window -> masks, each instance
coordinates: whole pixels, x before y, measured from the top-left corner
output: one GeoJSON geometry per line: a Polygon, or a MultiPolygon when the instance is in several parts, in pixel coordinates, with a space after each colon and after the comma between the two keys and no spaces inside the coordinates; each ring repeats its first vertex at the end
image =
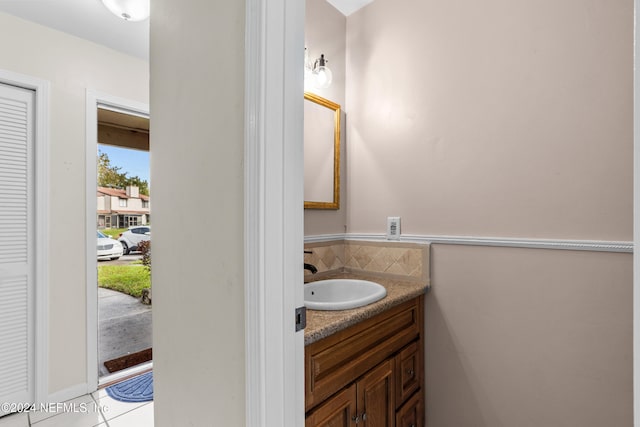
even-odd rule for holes
{"type": "MultiPolygon", "coordinates": [[[[138,216],[128,216],[126,217],[127,221],[127,226],[137,226],[138,224],[138,216]]],[[[138,233],[137,229],[132,229],[134,230],[130,230],[134,233],[138,233]]]]}
{"type": "Polygon", "coordinates": [[[119,206],[122,207],[127,207],[127,199],[121,199],[123,198],[119,199],[119,206]]]}
{"type": "Polygon", "coordinates": [[[142,208],[149,208],[149,201],[145,200],[143,200],[142,203],[142,208]]]}

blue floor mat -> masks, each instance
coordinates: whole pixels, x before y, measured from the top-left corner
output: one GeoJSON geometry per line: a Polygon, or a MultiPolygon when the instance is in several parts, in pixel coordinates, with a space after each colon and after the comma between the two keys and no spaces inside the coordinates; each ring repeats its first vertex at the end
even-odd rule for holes
{"type": "Polygon", "coordinates": [[[106,391],[109,396],[116,400],[126,402],[136,402],[153,401],[153,372],[151,371],[113,385],[106,388],[106,391]]]}

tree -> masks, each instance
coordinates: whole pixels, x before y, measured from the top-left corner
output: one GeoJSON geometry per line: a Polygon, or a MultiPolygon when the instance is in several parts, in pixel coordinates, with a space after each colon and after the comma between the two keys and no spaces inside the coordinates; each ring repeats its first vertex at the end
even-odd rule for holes
{"type": "Polygon", "coordinates": [[[140,194],[149,195],[149,189],[148,182],[137,176],[129,177],[127,172],[120,172],[122,168],[118,166],[111,165],[111,162],[107,154],[100,151],[98,151],[98,186],[104,187],[124,189],[127,186],[138,186],[140,194]]]}
{"type": "Polygon", "coordinates": [[[107,154],[99,151],[98,154],[98,185],[104,187],[123,188],[126,175],[126,173],[120,173],[121,167],[116,166],[112,166],[109,158],[107,154]]]}

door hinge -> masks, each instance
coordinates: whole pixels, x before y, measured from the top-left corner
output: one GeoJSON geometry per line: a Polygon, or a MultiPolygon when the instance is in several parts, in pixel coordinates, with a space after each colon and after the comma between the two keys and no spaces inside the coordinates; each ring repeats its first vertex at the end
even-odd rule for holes
{"type": "Polygon", "coordinates": [[[303,306],[295,309],[295,331],[297,332],[306,328],[306,308],[307,307],[303,306]]]}

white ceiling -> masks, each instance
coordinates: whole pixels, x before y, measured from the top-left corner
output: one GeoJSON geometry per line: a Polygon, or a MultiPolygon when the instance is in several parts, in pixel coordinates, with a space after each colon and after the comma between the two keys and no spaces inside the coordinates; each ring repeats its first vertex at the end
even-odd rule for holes
{"type": "MultiPolygon", "coordinates": [[[[127,22],[115,16],[105,8],[100,0],[0,0],[0,11],[62,31],[106,46],[118,51],[147,60],[149,59],[149,19],[139,22],[127,22]]],[[[347,16],[374,0],[326,0],[342,13],[347,16]]]]}
{"type": "Polygon", "coordinates": [[[139,22],[129,22],[117,17],[107,10],[100,0],[0,0],[0,11],[62,31],[109,47],[124,53],[148,60],[149,56],[149,19],[139,22]]]}
{"type": "Polygon", "coordinates": [[[358,10],[375,0],[326,0],[344,15],[348,16],[358,10]]]}

